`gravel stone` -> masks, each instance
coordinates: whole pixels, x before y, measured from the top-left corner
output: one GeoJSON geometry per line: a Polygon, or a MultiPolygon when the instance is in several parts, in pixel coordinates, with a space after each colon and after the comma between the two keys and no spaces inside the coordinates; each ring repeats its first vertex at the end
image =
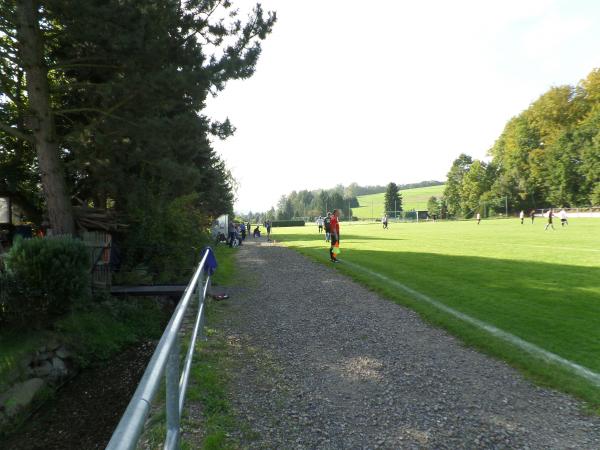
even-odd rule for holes
{"type": "Polygon", "coordinates": [[[51,362],[47,361],[44,361],[41,365],[34,368],[33,371],[37,377],[44,378],[50,376],[53,370],[53,366],[51,362]]]}
{"type": "Polygon", "coordinates": [[[61,346],[56,352],[56,356],[64,360],[64,359],[71,358],[72,356],[71,352],[67,350],[64,346],[61,346]]]}
{"type": "Polygon", "coordinates": [[[251,433],[240,431],[236,437],[244,448],[394,449],[401,448],[470,449],[543,448],[600,449],[600,417],[584,414],[581,403],[567,395],[534,385],[506,364],[464,346],[449,334],[422,321],[416,313],[383,298],[336,271],[334,266],[320,265],[285,247],[252,239],[238,250],[238,268],[245,287],[230,288],[229,312],[219,325],[224,328],[237,364],[231,376],[231,401],[237,416],[249,425],[251,433]]]}

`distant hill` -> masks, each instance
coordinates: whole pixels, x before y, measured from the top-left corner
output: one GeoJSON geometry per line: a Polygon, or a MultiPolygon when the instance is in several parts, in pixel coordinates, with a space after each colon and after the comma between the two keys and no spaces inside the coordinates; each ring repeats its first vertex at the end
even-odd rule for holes
{"type": "MultiPolygon", "coordinates": [[[[374,194],[385,193],[387,185],[364,186],[360,186],[356,185],[353,190],[356,196],[360,196],[374,194]]],[[[398,184],[398,188],[401,190],[405,190],[424,187],[444,185],[445,182],[433,180],[422,181],[422,182],[403,184],[398,184]]]]}
{"type": "MultiPolygon", "coordinates": [[[[403,202],[402,210],[407,211],[412,209],[419,210],[427,210],[427,200],[432,196],[441,197],[445,187],[444,183],[439,185],[409,189],[402,189],[401,191],[403,202]]],[[[357,197],[360,206],[357,208],[352,208],[352,213],[354,217],[363,218],[381,217],[384,212],[384,192],[367,195],[361,195],[357,197]]]]}

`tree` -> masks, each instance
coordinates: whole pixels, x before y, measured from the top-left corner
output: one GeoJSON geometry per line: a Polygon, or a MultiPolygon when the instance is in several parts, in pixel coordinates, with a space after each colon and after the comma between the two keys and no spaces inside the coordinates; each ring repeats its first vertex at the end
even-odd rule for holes
{"type": "Polygon", "coordinates": [[[461,194],[463,178],[468,171],[470,166],[473,162],[471,157],[463,153],[456,159],[454,161],[449,172],[448,172],[446,185],[444,191],[444,196],[448,210],[448,213],[452,215],[459,215],[462,213],[461,202],[461,194]]]}
{"type": "Polygon", "coordinates": [[[324,214],[332,210],[332,203],[330,202],[329,195],[326,190],[321,190],[317,196],[317,200],[316,205],[319,210],[324,214]]]}
{"type": "Polygon", "coordinates": [[[439,217],[440,215],[440,203],[437,198],[438,197],[432,196],[428,199],[427,208],[429,216],[434,217],[434,216],[439,217]]]}
{"type": "Polygon", "coordinates": [[[396,184],[391,182],[387,185],[384,200],[384,208],[387,213],[393,217],[397,217],[398,213],[402,211],[402,197],[396,184]]]}
{"type": "Polygon", "coordinates": [[[493,197],[507,197],[511,205],[515,205],[520,209],[535,207],[536,203],[541,202],[542,191],[540,179],[531,170],[531,163],[530,154],[544,146],[539,131],[535,129],[527,118],[521,115],[510,120],[490,151],[495,166],[500,168],[492,186],[493,197]]]}
{"type": "Polygon", "coordinates": [[[52,23],[43,15],[44,11],[37,0],[19,0],[14,3],[6,1],[0,2],[0,14],[3,18],[0,27],[3,37],[0,47],[3,56],[2,71],[0,75],[2,91],[12,102],[2,104],[3,108],[13,106],[21,113],[14,117],[20,119],[14,128],[10,123],[0,122],[0,130],[20,140],[32,145],[36,153],[36,161],[39,172],[50,223],[56,234],[74,234],[74,223],[71,205],[59,152],[59,143],[57,139],[55,117],[51,104],[48,74],[49,69],[46,62],[47,34],[42,28],[42,24],[52,23]],[[26,125],[22,118],[26,110],[30,122],[26,125]],[[21,90],[24,77],[25,89],[21,90]]]}
{"type": "MultiPolygon", "coordinates": [[[[228,80],[246,78],[252,75],[261,50],[260,43],[270,32],[277,17],[257,5],[247,20],[240,20],[230,1],[189,1],[183,9],[179,0],[82,2],[73,0],[48,0],[40,10],[32,0],[18,2],[16,11],[10,1],[0,0],[2,65],[0,69],[1,88],[5,96],[0,96],[0,130],[15,136],[11,141],[0,136],[0,145],[12,145],[16,137],[25,142],[36,140],[36,128],[45,134],[41,147],[37,145],[38,158],[23,151],[12,151],[0,163],[4,167],[13,166],[23,174],[23,167],[39,168],[44,188],[58,184],[43,181],[50,174],[58,175],[58,170],[43,170],[40,149],[57,149],[58,160],[67,170],[59,169],[67,190],[67,209],[71,193],[85,203],[103,207],[110,204],[127,215],[130,223],[158,220],[172,199],[195,193],[195,206],[207,217],[232,210],[235,181],[211,146],[210,137],[226,138],[235,130],[228,120],[214,121],[201,114],[208,94],[215,95],[225,88],[228,80]],[[35,90],[49,98],[26,128],[22,113],[35,99],[18,93],[23,80],[41,82],[45,73],[47,85],[35,90]],[[34,39],[26,40],[32,51],[14,54],[19,35],[32,29],[17,30],[18,9],[30,12],[22,20],[33,24],[34,39]],[[19,55],[32,55],[39,61],[42,52],[42,65],[33,66],[39,76],[23,77],[27,68],[19,55]],[[31,10],[40,16],[31,18],[31,10]],[[45,45],[39,46],[40,35],[45,45]]],[[[60,209],[54,204],[55,190],[45,194],[47,211],[54,217],[60,209]]],[[[25,189],[23,182],[16,189],[25,189]]]]}
{"type": "Polygon", "coordinates": [[[463,214],[467,216],[472,216],[479,210],[481,197],[484,193],[488,192],[491,186],[491,181],[489,176],[488,167],[485,163],[479,160],[475,160],[464,174],[460,187],[460,208],[463,214]]]}
{"type": "Polygon", "coordinates": [[[441,197],[439,201],[440,215],[442,219],[444,219],[448,218],[448,210],[446,201],[444,197],[441,197]]]}
{"type": "Polygon", "coordinates": [[[278,202],[277,207],[277,211],[276,215],[278,220],[291,220],[294,216],[294,210],[292,200],[287,196],[283,195],[278,202]]]}
{"type": "Polygon", "coordinates": [[[343,189],[336,189],[330,193],[329,198],[329,210],[332,211],[335,209],[339,209],[344,215],[344,206],[343,189]]]}
{"type": "Polygon", "coordinates": [[[359,191],[360,187],[357,183],[353,182],[344,189],[344,197],[347,198],[353,198],[357,196],[359,191]]]}
{"type": "Polygon", "coordinates": [[[594,165],[588,163],[594,160],[589,151],[598,125],[587,126],[593,119],[600,103],[600,74],[595,69],[577,86],[561,86],[551,88],[531,104],[529,108],[510,120],[491,150],[492,162],[496,169],[492,185],[486,198],[507,198],[509,207],[523,209],[563,204],[585,204],[589,201],[593,183],[593,168],[591,173],[586,170],[594,165]]]}

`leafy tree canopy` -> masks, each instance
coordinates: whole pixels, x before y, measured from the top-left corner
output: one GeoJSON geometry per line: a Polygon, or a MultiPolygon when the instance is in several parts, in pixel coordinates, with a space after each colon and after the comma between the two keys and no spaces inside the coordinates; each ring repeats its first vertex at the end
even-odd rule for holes
{"type": "Polygon", "coordinates": [[[506,206],[513,210],[550,207],[600,205],[600,99],[600,69],[595,69],[576,86],[560,86],[551,88],[530,105],[526,110],[508,121],[503,131],[489,151],[491,162],[475,161],[463,153],[453,164],[449,172],[444,196],[450,213],[456,215],[468,215],[484,201],[503,211],[506,206]]]}

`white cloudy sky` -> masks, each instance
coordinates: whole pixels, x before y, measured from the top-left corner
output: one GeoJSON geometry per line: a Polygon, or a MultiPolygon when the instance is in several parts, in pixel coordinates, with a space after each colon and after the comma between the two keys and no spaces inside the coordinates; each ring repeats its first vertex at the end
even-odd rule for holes
{"type": "MultiPolygon", "coordinates": [[[[589,0],[425,0],[374,0],[369,2],[352,0],[262,0],[263,8],[277,11],[278,21],[272,34],[266,39],[256,73],[250,80],[231,82],[220,96],[210,100],[205,113],[218,120],[228,117],[238,129],[234,137],[213,143],[240,183],[236,211],[265,210],[274,205],[280,196],[293,190],[331,187],[339,183],[377,184],[418,182],[427,179],[443,180],[452,161],[461,151],[482,159],[509,118],[521,111],[552,85],[575,84],[600,63],[600,2],[589,0]]],[[[238,0],[237,4],[250,5],[250,0],[238,0]]]]}

